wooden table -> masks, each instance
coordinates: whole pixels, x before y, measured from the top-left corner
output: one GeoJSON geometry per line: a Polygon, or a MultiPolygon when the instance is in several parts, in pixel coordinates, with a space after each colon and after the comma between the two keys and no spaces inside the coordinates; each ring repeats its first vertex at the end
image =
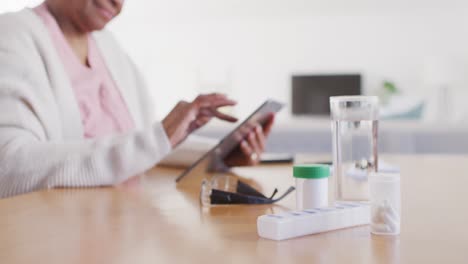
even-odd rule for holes
{"type": "MultiPolygon", "coordinates": [[[[359,227],[277,242],[259,238],[256,232],[256,219],[259,215],[294,209],[295,194],[276,205],[201,207],[198,199],[199,187],[198,176],[181,186],[175,186],[174,179],[181,170],[164,168],[157,168],[118,188],[70,189],[43,191],[6,199],[0,201],[0,263],[222,263],[300,263],[468,263],[468,156],[400,156],[396,157],[386,157],[386,161],[399,164],[402,170],[402,231],[400,236],[390,237],[370,235],[368,226],[359,227]]],[[[269,195],[276,186],[282,191],[293,184],[290,165],[257,167],[254,177],[243,177],[269,195]]]]}

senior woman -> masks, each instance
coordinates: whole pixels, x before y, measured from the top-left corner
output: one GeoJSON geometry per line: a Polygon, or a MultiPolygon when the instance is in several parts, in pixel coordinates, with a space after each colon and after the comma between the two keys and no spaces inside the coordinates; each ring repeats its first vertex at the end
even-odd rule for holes
{"type": "MultiPolygon", "coordinates": [[[[99,186],[119,183],[147,170],[163,160],[173,149],[177,150],[183,141],[188,149],[191,145],[189,135],[214,117],[231,122],[237,121],[234,117],[221,113],[217,109],[222,106],[235,105],[234,101],[221,94],[201,95],[191,102],[179,102],[171,112],[159,123],[154,119],[144,82],[135,66],[108,32],[103,29],[107,23],[120,13],[124,0],[47,0],[38,7],[0,16],[0,198],[46,188],[99,186]]],[[[227,165],[254,165],[264,148],[265,140],[273,121],[272,117],[265,127],[255,127],[238,148],[225,159],[227,165]]]]}

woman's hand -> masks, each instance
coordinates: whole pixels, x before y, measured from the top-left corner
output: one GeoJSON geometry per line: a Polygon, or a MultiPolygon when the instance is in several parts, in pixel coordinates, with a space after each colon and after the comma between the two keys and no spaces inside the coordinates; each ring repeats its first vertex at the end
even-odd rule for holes
{"type": "Polygon", "coordinates": [[[249,129],[250,131],[247,135],[241,142],[237,148],[225,158],[224,162],[228,167],[237,166],[246,166],[257,165],[260,161],[260,155],[264,152],[266,143],[266,139],[270,133],[274,120],[274,114],[270,114],[267,121],[263,126],[257,125],[249,129]]]}
{"type": "Polygon", "coordinates": [[[237,118],[221,113],[217,109],[224,106],[231,106],[236,104],[236,102],[227,98],[225,95],[213,93],[215,94],[199,95],[194,101],[190,102],[180,101],[162,121],[163,126],[173,147],[174,147],[180,143],[191,133],[204,125],[214,117],[231,122],[236,122],[237,118]]]}

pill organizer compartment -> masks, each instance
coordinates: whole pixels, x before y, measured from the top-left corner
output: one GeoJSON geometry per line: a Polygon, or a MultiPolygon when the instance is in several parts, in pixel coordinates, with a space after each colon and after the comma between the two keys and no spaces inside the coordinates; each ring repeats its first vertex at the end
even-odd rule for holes
{"type": "Polygon", "coordinates": [[[338,203],[333,207],[316,208],[299,211],[294,211],[277,214],[272,214],[260,216],[257,220],[257,230],[260,237],[275,240],[282,240],[300,236],[308,235],[361,225],[369,224],[370,220],[370,207],[368,203],[349,202],[347,203],[338,203]]]}

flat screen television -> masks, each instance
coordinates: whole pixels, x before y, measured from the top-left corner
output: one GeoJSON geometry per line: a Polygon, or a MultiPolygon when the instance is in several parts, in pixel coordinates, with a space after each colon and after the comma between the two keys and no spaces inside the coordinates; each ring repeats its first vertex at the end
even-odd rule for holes
{"type": "Polygon", "coordinates": [[[329,97],[343,95],[361,95],[361,74],[328,74],[326,75],[292,75],[292,111],[293,115],[305,115],[330,116],[329,97]]]}

